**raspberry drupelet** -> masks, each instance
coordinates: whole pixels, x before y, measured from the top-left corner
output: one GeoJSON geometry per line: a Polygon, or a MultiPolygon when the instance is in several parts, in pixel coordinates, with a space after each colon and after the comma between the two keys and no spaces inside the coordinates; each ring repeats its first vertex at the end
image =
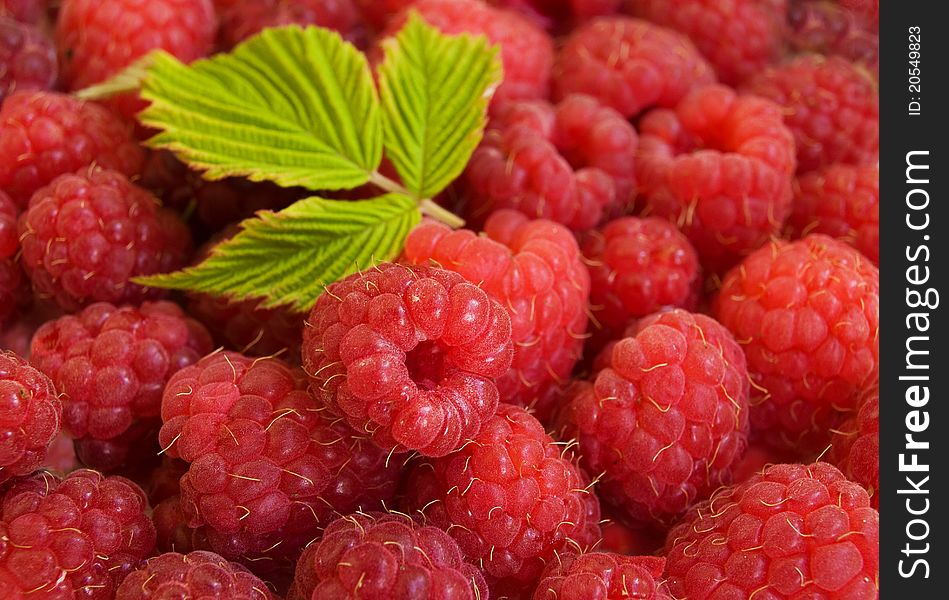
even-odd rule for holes
{"type": "Polygon", "coordinates": [[[154,550],[155,530],[146,512],[148,507],[144,494],[136,484],[119,477],[105,477],[92,470],[77,470],[62,479],[43,471],[19,480],[4,490],[0,516],[0,590],[4,598],[42,598],[46,600],[114,600],[116,588],[125,576],[154,550]]]}
{"type": "Polygon", "coordinates": [[[196,551],[188,554],[169,552],[150,558],[140,567],[128,574],[116,591],[115,600],[161,600],[169,598],[194,598],[202,600],[276,600],[265,583],[238,564],[229,562],[217,554],[205,551],[196,551]]]}
{"type": "Polygon", "coordinates": [[[52,383],[48,377],[12,352],[2,351],[0,355],[0,442],[0,484],[12,478],[28,475],[45,464],[47,453],[60,430],[62,414],[62,406],[52,383]]]}
{"type": "Polygon", "coordinates": [[[642,20],[617,16],[596,19],[575,29],[566,39],[554,66],[554,96],[561,97],[576,93],[592,95],[627,118],[631,118],[652,107],[675,107],[691,89],[715,82],[714,72],[688,39],[678,33],[642,20]]]}
{"type": "Polygon", "coordinates": [[[492,590],[492,597],[504,597],[514,590],[528,590],[536,584],[545,565],[556,559],[554,555],[569,549],[582,551],[599,539],[599,505],[584,474],[565,455],[565,448],[545,433],[542,425],[522,408],[503,404],[480,432],[460,449],[446,456],[412,464],[405,482],[406,505],[408,509],[420,512],[428,522],[447,531],[459,544],[467,560],[479,565],[492,590]]]}
{"type": "Polygon", "coordinates": [[[731,331],[745,351],[753,384],[751,415],[752,430],[770,444],[819,452],[828,443],[828,430],[839,422],[844,411],[854,410],[859,392],[877,380],[879,367],[879,271],[868,259],[847,244],[817,233],[795,242],[776,241],[756,251],[728,273],[713,307],[713,315],[731,331]]]}
{"type": "Polygon", "coordinates": [[[0,186],[21,208],[25,208],[33,193],[58,177],[94,163],[102,168],[116,170],[130,177],[140,172],[145,156],[144,151],[134,139],[132,126],[100,105],[81,101],[71,96],[55,92],[24,91],[11,94],[0,107],[0,186]]]}
{"type": "Polygon", "coordinates": [[[119,172],[101,169],[93,166],[74,174],[62,175],[34,194],[26,211],[20,216],[19,227],[23,251],[22,262],[37,295],[52,299],[66,310],[75,310],[94,302],[133,303],[162,296],[163,291],[131,283],[133,277],[171,271],[183,266],[190,256],[191,246],[190,234],[178,215],[160,206],[154,196],[131,182],[119,172]]]}
{"type": "Polygon", "coordinates": [[[468,281],[474,282],[505,308],[510,318],[514,351],[511,368],[495,380],[502,401],[532,408],[543,423],[551,414],[557,386],[568,379],[581,354],[587,322],[586,308],[590,288],[588,271],[582,263],[575,238],[567,228],[547,220],[531,220],[515,210],[498,210],[487,220],[483,237],[468,230],[453,230],[442,224],[427,220],[407,237],[404,253],[406,259],[413,264],[435,264],[459,273],[468,281]]]}
{"type": "Polygon", "coordinates": [[[692,310],[696,308],[700,295],[702,280],[698,256],[689,240],[672,224],[661,218],[624,217],[609,222],[602,230],[591,232],[583,238],[582,249],[590,272],[591,284],[590,302],[593,316],[597,324],[604,329],[622,331],[632,319],[641,318],[668,307],[676,307],[692,310]]]}
{"type": "Polygon", "coordinates": [[[329,413],[306,391],[306,375],[275,358],[252,358],[231,352],[217,352],[174,374],[166,387],[162,401],[163,426],[159,437],[166,455],[189,462],[188,472],[181,478],[181,509],[190,528],[202,527],[212,550],[231,560],[239,560],[257,573],[285,570],[288,577],[299,552],[325,528],[334,512],[347,513],[360,508],[371,510],[394,493],[401,460],[387,460],[387,453],[358,435],[339,418],[329,413]]]}
{"type": "Polygon", "coordinates": [[[829,600],[873,600],[879,597],[879,513],[872,508],[866,492],[857,484],[849,481],[834,467],[826,463],[773,465],[743,483],[720,490],[708,501],[698,505],[667,535],[666,582],[673,597],[706,600],[725,598],[821,598],[829,600]]]}
{"type": "Polygon", "coordinates": [[[0,15],[0,105],[8,94],[16,90],[47,90],[54,86],[57,75],[56,52],[52,42],[37,28],[0,15]]]}
{"type": "Polygon", "coordinates": [[[503,63],[504,79],[496,91],[492,101],[492,106],[497,106],[509,100],[522,99],[545,99],[549,93],[551,71],[554,58],[553,40],[543,30],[522,16],[514,12],[490,6],[479,0],[415,0],[390,19],[380,38],[396,34],[406,22],[409,11],[414,10],[428,23],[449,35],[468,33],[474,35],[484,35],[490,43],[500,45],[500,55],[503,63]]]}
{"type": "Polygon", "coordinates": [[[43,19],[44,14],[47,8],[47,0],[0,0],[0,16],[8,17],[21,22],[35,25],[40,23],[43,19]]]}
{"type": "Polygon", "coordinates": [[[503,376],[511,366],[513,351],[511,321],[505,309],[484,291],[455,272],[435,267],[383,263],[328,286],[311,311],[305,328],[302,355],[314,394],[334,410],[344,415],[356,430],[371,437],[380,447],[397,451],[414,450],[426,456],[443,456],[465,444],[494,413],[500,396],[494,379],[503,376]]]}
{"type": "Polygon", "coordinates": [[[135,447],[144,443],[151,448],[156,444],[143,437],[157,433],[162,393],[169,378],[178,370],[196,362],[213,348],[210,335],[200,323],[186,316],[178,306],[170,302],[144,302],[140,307],[95,303],[77,314],[64,316],[46,323],[37,330],[31,345],[31,361],[50,377],[64,396],[64,427],[76,441],[77,456],[88,466],[101,470],[114,471],[136,456],[135,447]]]}
{"type": "Polygon", "coordinates": [[[331,598],[364,598],[376,600],[428,599],[435,600],[476,600],[488,598],[488,590],[483,575],[475,566],[465,561],[457,542],[442,530],[432,526],[417,524],[405,515],[380,513],[356,513],[341,517],[330,524],[319,541],[308,547],[298,563],[293,588],[287,600],[321,600],[331,598]]]}
{"type": "Polygon", "coordinates": [[[627,0],[627,8],[631,14],[680,32],[691,40],[714,67],[719,79],[725,84],[734,86],[756,73],[781,56],[782,51],[788,0],[734,0],[727,2],[716,0],[627,0]]]}
{"type": "Polygon", "coordinates": [[[867,165],[877,163],[879,154],[879,94],[876,83],[866,70],[839,57],[825,57],[817,55],[803,55],[787,63],[769,69],[752,78],[744,87],[745,91],[770,99],[782,106],[786,125],[794,134],[797,151],[798,172],[803,173],[836,163],[867,165]]]}
{"type": "Polygon", "coordinates": [[[635,129],[617,112],[601,104],[591,96],[571,95],[555,105],[542,101],[511,102],[498,109],[488,126],[483,140],[472,156],[464,175],[466,213],[475,223],[482,223],[492,211],[504,208],[515,209],[532,218],[549,219],[579,231],[594,227],[605,218],[632,208],[635,191],[635,158],[638,138],[635,129]]]}
{"type": "Polygon", "coordinates": [[[856,412],[843,423],[836,428],[831,439],[831,447],[827,455],[827,460],[839,468],[843,474],[866,489],[871,499],[871,505],[879,510],[879,473],[880,453],[879,430],[880,426],[879,403],[879,386],[874,386],[861,394],[856,412]]]}
{"type": "Polygon", "coordinates": [[[860,251],[879,267],[879,165],[858,166],[835,164],[822,169],[801,175],[795,180],[793,205],[788,224],[794,237],[801,237],[811,233],[825,234],[846,242],[860,251]]]}
{"type": "Polygon", "coordinates": [[[698,500],[704,499],[720,486],[730,483],[731,469],[747,446],[749,382],[743,352],[728,330],[708,316],[675,310],[641,320],[634,333],[615,344],[609,366],[598,373],[593,383],[578,387],[559,415],[558,431],[562,439],[576,439],[582,465],[590,474],[602,474],[597,489],[602,500],[617,507],[623,520],[644,527],[666,525],[698,500]]]}
{"type": "MultiPolygon", "coordinates": [[[[209,54],[213,48],[217,27],[215,11],[211,0],[63,0],[58,14],[55,31],[63,83],[69,90],[77,90],[103,81],[155,49],[164,50],[184,62],[190,62],[209,54]]],[[[126,117],[131,118],[146,105],[136,94],[126,94],[109,100],[109,104],[126,117]]]]}
{"type": "Polygon", "coordinates": [[[640,150],[637,156],[637,176],[646,206],[644,214],[660,216],[676,223],[694,245],[704,266],[712,271],[723,271],[779,232],[790,210],[795,162],[793,137],[782,121],[780,105],[757,97],[739,95],[730,88],[714,85],[691,92],[674,110],[658,109],[647,114],[640,122],[640,150]]]}
{"type": "Polygon", "coordinates": [[[623,600],[627,598],[641,600],[674,600],[661,582],[665,559],[660,557],[642,556],[627,556],[606,552],[591,552],[582,554],[566,553],[549,563],[533,595],[531,600],[623,600]]]}

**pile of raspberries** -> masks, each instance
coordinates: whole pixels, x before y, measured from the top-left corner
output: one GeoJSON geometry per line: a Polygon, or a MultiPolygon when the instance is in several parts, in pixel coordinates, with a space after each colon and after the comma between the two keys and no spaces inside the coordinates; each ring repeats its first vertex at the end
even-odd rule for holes
{"type": "Polygon", "coordinates": [[[877,1],[761,0],[0,0],[0,598],[15,600],[620,600],[871,600],[879,597],[879,133],[877,1]],[[426,219],[410,233],[400,257],[331,284],[307,315],[204,294],[170,294],[132,282],[138,276],[172,271],[197,262],[256,210],[284,208],[301,192],[237,178],[210,182],[168,153],[145,149],[150,132],[134,121],[144,102],[132,93],[99,103],[81,101],[71,92],[102,81],[156,47],[189,61],[231,48],[267,27],[295,24],[332,28],[369,55],[403,26],[411,9],[447,34],[478,33],[499,45],[505,76],[491,103],[484,138],[444,198],[468,225],[458,230],[426,219]]]}

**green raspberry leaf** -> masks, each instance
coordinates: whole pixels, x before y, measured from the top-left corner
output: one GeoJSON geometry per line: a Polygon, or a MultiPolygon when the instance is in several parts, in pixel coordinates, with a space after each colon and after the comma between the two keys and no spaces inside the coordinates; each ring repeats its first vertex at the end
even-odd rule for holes
{"type": "Polygon", "coordinates": [[[432,198],[460,174],[483,135],[488,104],[502,77],[502,67],[497,47],[492,47],[483,36],[473,37],[469,35],[447,36],[425,22],[413,10],[407,23],[397,35],[382,42],[385,58],[378,70],[380,94],[385,120],[385,145],[387,154],[407,189],[421,198],[432,198]]]}
{"type": "Polygon", "coordinates": [[[102,100],[126,93],[139,91],[148,73],[149,68],[159,55],[170,56],[165,50],[157,49],[144,55],[125,68],[106,80],[74,92],[74,96],[85,101],[102,100]]]}
{"type": "Polygon", "coordinates": [[[287,305],[298,311],[305,311],[312,307],[327,285],[361,269],[369,268],[377,262],[394,259],[401,251],[406,237],[421,217],[416,200],[401,194],[388,194],[371,199],[359,201],[337,201],[313,197],[302,200],[279,212],[264,211],[242,223],[242,231],[229,240],[216,246],[209,257],[200,264],[173,273],[136,278],[137,283],[157,287],[207,293],[241,299],[262,298],[261,307],[287,305]]]}
{"type": "Polygon", "coordinates": [[[379,101],[367,60],[362,53],[331,30],[291,26],[267,30],[238,46],[234,51],[185,65],[167,54],[156,54],[144,80],[141,95],[152,103],[138,117],[143,124],[162,131],[148,142],[153,147],[171,149],[192,166],[206,171],[205,178],[216,179],[241,175],[255,181],[269,180],[284,186],[301,186],[311,190],[346,189],[365,184],[381,161],[383,132],[379,101]]]}

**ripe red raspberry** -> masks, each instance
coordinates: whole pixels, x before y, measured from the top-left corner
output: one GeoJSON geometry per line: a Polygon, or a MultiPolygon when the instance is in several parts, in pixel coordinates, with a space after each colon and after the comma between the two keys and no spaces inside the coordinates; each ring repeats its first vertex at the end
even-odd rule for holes
{"type": "MultiPolygon", "coordinates": [[[[765,443],[760,439],[752,437],[744,454],[735,464],[733,470],[733,483],[741,483],[757,474],[759,474],[772,465],[783,463],[792,463],[801,462],[804,454],[810,454],[809,452],[799,453],[791,449],[776,448],[765,443]]],[[[813,457],[812,453],[809,459],[813,457]]]]}
{"type": "Polygon", "coordinates": [[[719,490],[709,501],[697,506],[668,534],[666,572],[668,588],[674,597],[695,600],[734,598],[824,598],[830,600],[857,599],[871,600],[878,597],[879,559],[879,513],[872,508],[866,492],[858,485],[849,481],[834,467],[824,462],[810,465],[786,464],[772,466],[744,483],[719,490]]]}
{"type": "Polygon", "coordinates": [[[812,234],[794,243],[776,241],[749,256],[726,276],[712,312],[731,331],[744,349],[755,390],[752,398],[751,421],[753,431],[762,435],[767,442],[790,448],[820,450],[827,444],[827,430],[839,421],[841,412],[855,409],[856,393],[877,379],[879,364],[879,271],[863,256],[848,245],[823,235],[812,234]]]}
{"type": "Polygon", "coordinates": [[[205,550],[210,551],[211,547],[207,539],[206,528],[202,527],[193,528],[189,526],[189,519],[182,507],[180,495],[173,495],[159,502],[155,508],[152,516],[156,531],[156,549],[160,552],[173,552],[188,553],[198,550],[205,550]]]}
{"type": "Polygon", "coordinates": [[[879,440],[879,388],[874,386],[862,395],[858,402],[858,408],[856,413],[835,429],[827,460],[839,468],[845,476],[864,487],[869,493],[872,507],[879,509],[879,463],[880,459],[879,440]]]}
{"type": "Polygon", "coordinates": [[[698,257],[690,242],[673,224],[658,218],[625,217],[609,222],[602,230],[592,232],[583,238],[582,249],[590,272],[591,284],[590,302],[595,322],[606,330],[621,330],[633,319],[644,317],[667,307],[678,307],[693,311],[698,303],[702,281],[698,257]]]}
{"type": "Polygon", "coordinates": [[[162,554],[148,559],[144,565],[128,574],[116,591],[115,600],[160,600],[168,598],[199,598],[203,600],[275,600],[265,583],[238,564],[229,562],[217,554],[203,551],[197,551],[185,555],[172,552],[162,554]]]}
{"type": "Polygon", "coordinates": [[[46,10],[46,0],[0,0],[0,17],[8,17],[23,23],[32,24],[38,24],[42,19],[46,10]]]}
{"type": "Polygon", "coordinates": [[[880,0],[837,0],[838,4],[859,17],[863,19],[874,32],[878,31],[879,25],[879,10],[880,0]]]}
{"type": "MultiPolygon", "coordinates": [[[[69,90],[77,90],[102,81],[117,73],[154,49],[165,50],[184,62],[190,62],[211,52],[218,27],[212,0],[63,0],[56,23],[56,38],[62,72],[62,82],[69,90]]],[[[146,105],[135,94],[127,94],[110,101],[111,105],[128,118],[132,117],[146,105]]]]}
{"type": "Polygon", "coordinates": [[[17,226],[17,207],[7,194],[0,190],[0,326],[5,323],[29,297],[29,292],[24,284],[26,279],[23,275],[21,267],[16,257],[20,247],[17,226]]]}
{"type": "Polygon", "coordinates": [[[875,264],[879,266],[879,165],[857,166],[835,164],[822,169],[801,175],[795,180],[793,208],[788,222],[795,237],[801,237],[810,233],[822,233],[846,242],[858,249],[875,264]]]}
{"type": "Polygon", "coordinates": [[[785,123],[794,134],[797,150],[798,172],[806,172],[835,163],[864,165],[877,163],[879,153],[879,96],[876,83],[866,71],[839,57],[825,57],[807,54],[783,65],[771,68],[750,79],[745,90],[770,99],[784,107],[785,123]]]}
{"type": "Polygon", "coordinates": [[[178,370],[194,363],[213,348],[207,329],[198,322],[186,317],[178,306],[169,302],[144,302],[140,308],[98,303],[89,306],[76,315],[67,315],[47,323],[38,329],[33,339],[31,358],[36,367],[48,375],[64,395],[64,427],[76,439],[77,453],[86,465],[102,470],[114,470],[128,462],[129,451],[142,442],[145,434],[154,435],[160,413],[162,393],[169,378],[178,370]]]}
{"type": "Polygon", "coordinates": [[[533,600],[562,600],[619,599],[632,598],[646,600],[674,600],[661,582],[665,559],[660,557],[642,556],[626,556],[604,552],[592,552],[583,554],[568,553],[549,563],[533,595],[533,600]]]}
{"type": "Polygon", "coordinates": [[[93,600],[114,600],[116,588],[128,572],[152,552],[155,542],[155,530],[146,512],[148,507],[143,493],[137,485],[120,477],[105,477],[92,470],[78,470],[61,479],[46,472],[40,472],[27,479],[18,480],[5,490],[0,511],[0,588],[5,598],[40,598],[51,600],[71,600],[77,598],[93,600]]]}
{"type": "Polygon", "coordinates": [[[579,468],[564,456],[565,449],[545,433],[542,425],[522,408],[502,403],[497,412],[465,446],[449,455],[411,466],[405,486],[406,506],[422,513],[428,522],[445,530],[458,542],[467,560],[478,564],[492,588],[492,597],[503,596],[511,589],[532,589],[546,564],[555,559],[555,555],[569,548],[581,551],[599,539],[599,506],[579,468]]]}
{"type": "Polygon", "coordinates": [[[572,93],[582,93],[594,96],[629,119],[653,106],[674,107],[692,89],[715,81],[712,69],[687,38],[675,32],[641,20],[624,17],[604,17],[592,21],[576,29],[566,40],[558,56],[554,71],[555,96],[562,97],[572,93]]]}
{"type": "Polygon", "coordinates": [[[171,271],[184,265],[190,255],[191,243],[189,232],[176,214],[159,206],[156,198],[118,172],[91,167],[74,174],[63,175],[35,193],[27,210],[20,216],[19,227],[23,251],[22,262],[38,296],[52,298],[65,310],[73,310],[93,302],[138,302],[163,295],[161,290],[141,286],[128,281],[133,277],[171,271]]]}
{"type": "Polygon", "coordinates": [[[479,0],[417,0],[389,20],[382,37],[396,34],[405,23],[410,10],[415,10],[429,23],[447,34],[471,33],[484,35],[491,43],[500,45],[504,74],[504,80],[495,93],[493,101],[494,107],[508,100],[545,98],[549,95],[550,74],[554,58],[553,41],[544,31],[517,13],[489,6],[479,0]]]}
{"type": "Polygon", "coordinates": [[[675,309],[640,321],[635,335],[619,341],[613,348],[610,366],[599,373],[591,385],[582,386],[558,415],[562,439],[576,438],[582,465],[589,473],[603,474],[597,488],[602,500],[620,508],[627,521],[644,526],[667,523],[720,486],[730,482],[730,470],[747,445],[749,384],[743,352],[727,329],[709,317],[675,309]]]}
{"type": "Polygon", "coordinates": [[[456,449],[480,430],[481,426],[496,410],[499,392],[493,380],[508,372],[513,354],[511,322],[504,308],[485,292],[456,273],[442,268],[384,263],[328,286],[310,313],[303,336],[303,360],[314,394],[349,421],[356,430],[370,435],[377,444],[385,449],[415,450],[427,456],[442,456],[456,449]]]}
{"type": "Polygon", "coordinates": [[[44,464],[51,444],[59,432],[62,413],[62,405],[49,378],[14,353],[3,351],[0,355],[0,484],[14,477],[28,475],[44,464]]]}
{"type": "Polygon", "coordinates": [[[70,96],[53,92],[15,92],[7,98],[0,109],[0,186],[21,208],[26,206],[33,193],[49,183],[58,176],[94,163],[103,168],[117,170],[128,176],[136,175],[140,171],[144,158],[144,152],[134,140],[131,126],[99,105],[80,101],[70,96]]]}
{"type": "Polygon", "coordinates": [[[641,140],[636,172],[646,201],[646,213],[666,218],[676,223],[694,245],[704,265],[712,271],[723,271],[779,232],[789,212],[792,196],[792,178],[795,166],[793,136],[783,123],[780,106],[755,96],[740,96],[729,88],[716,85],[697,90],[686,97],[675,110],[658,109],[646,115],[640,123],[641,140]]]}
{"type": "Polygon", "coordinates": [[[427,220],[410,234],[405,245],[405,258],[413,264],[433,263],[459,273],[468,281],[474,282],[507,310],[511,323],[514,352],[511,368],[496,381],[501,401],[534,408],[539,419],[543,422],[550,415],[556,387],[568,379],[581,354],[587,322],[586,308],[590,288],[588,271],[582,263],[576,241],[569,230],[553,222],[542,220],[531,221],[521,214],[510,210],[499,210],[487,220],[484,237],[466,229],[453,231],[445,225],[427,220]]]}
{"type": "Polygon", "coordinates": [[[473,221],[480,223],[494,210],[504,208],[516,209],[532,218],[550,219],[576,230],[585,230],[595,226],[606,217],[630,208],[634,200],[635,174],[634,168],[637,145],[636,131],[620,114],[602,105],[590,96],[572,95],[555,105],[540,100],[512,102],[500,108],[489,124],[483,140],[472,156],[465,173],[467,212],[473,221]]]}
{"type": "Polygon", "coordinates": [[[871,30],[861,18],[837,4],[824,0],[792,1],[788,11],[789,43],[796,52],[815,52],[827,55],[836,55],[855,63],[863,64],[869,70],[878,76],[879,68],[879,37],[875,29],[871,30]]]}
{"type": "Polygon", "coordinates": [[[161,443],[167,455],[191,463],[181,481],[181,507],[190,528],[204,527],[211,548],[230,560],[241,560],[256,572],[289,569],[303,548],[329,522],[332,512],[347,513],[362,507],[370,510],[393,494],[401,461],[387,461],[387,454],[357,434],[313,399],[306,390],[306,376],[277,359],[253,358],[220,351],[174,374],[163,391],[161,443]]]}
{"type": "Polygon", "coordinates": [[[8,94],[16,90],[48,90],[54,85],[57,75],[56,51],[52,43],[37,27],[0,16],[0,105],[8,94]]]}
{"type": "Polygon", "coordinates": [[[419,525],[404,515],[380,513],[355,513],[335,520],[326,529],[321,540],[307,548],[297,566],[293,592],[287,600],[320,600],[326,598],[369,598],[381,600],[419,598],[454,600],[475,600],[488,598],[488,590],[483,576],[476,567],[465,561],[457,542],[437,527],[419,525]]]}
{"type": "Polygon", "coordinates": [[[278,356],[294,364],[300,364],[300,352],[304,316],[281,307],[270,309],[259,308],[256,301],[235,302],[226,298],[207,295],[192,295],[188,304],[188,310],[206,326],[218,342],[229,348],[251,356],[278,356]]]}
{"type": "Polygon", "coordinates": [[[349,38],[358,24],[358,11],[352,0],[237,0],[220,12],[221,22],[219,37],[224,48],[231,48],[247,38],[258,33],[265,28],[296,24],[303,26],[313,25],[335,30],[345,37],[349,38]]]}
{"type": "Polygon", "coordinates": [[[714,67],[719,79],[725,84],[736,85],[766,66],[781,55],[785,15],[787,11],[787,0],[735,0],[728,2],[717,0],[628,0],[627,7],[631,14],[680,32],[689,38],[714,67]]]}

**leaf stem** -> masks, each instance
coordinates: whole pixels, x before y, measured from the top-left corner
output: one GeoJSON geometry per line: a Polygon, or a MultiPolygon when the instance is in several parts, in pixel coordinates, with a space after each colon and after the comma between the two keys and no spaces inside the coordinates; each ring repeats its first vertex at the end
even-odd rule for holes
{"type": "Polygon", "coordinates": [[[373,171],[370,175],[369,182],[373,184],[387,192],[403,194],[419,201],[418,197],[412,193],[399,183],[396,181],[382,174],[377,171],[373,171]]]}
{"type": "Polygon", "coordinates": [[[369,182],[390,193],[398,193],[409,197],[415,199],[419,206],[421,212],[425,215],[433,218],[447,225],[452,228],[459,228],[465,225],[465,221],[450,211],[440,206],[431,199],[421,199],[396,181],[376,171],[370,173],[369,182]]]}
{"type": "Polygon", "coordinates": [[[450,211],[440,206],[431,199],[425,199],[420,204],[420,209],[423,214],[429,216],[438,220],[452,228],[459,228],[465,225],[465,221],[450,211]]]}

